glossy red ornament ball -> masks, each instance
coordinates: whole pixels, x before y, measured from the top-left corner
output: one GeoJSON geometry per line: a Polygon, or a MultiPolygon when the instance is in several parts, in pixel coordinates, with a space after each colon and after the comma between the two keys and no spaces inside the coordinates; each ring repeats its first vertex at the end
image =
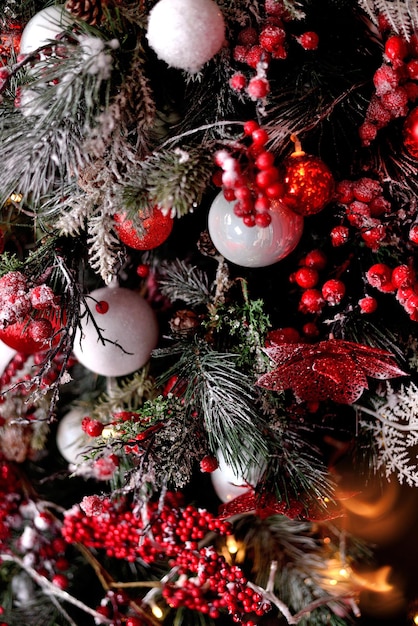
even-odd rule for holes
{"type": "Polygon", "coordinates": [[[162,244],[170,235],[173,227],[174,221],[170,215],[163,214],[160,209],[154,207],[150,216],[142,220],[144,230],[143,234],[136,228],[132,221],[126,218],[126,214],[117,214],[113,216],[116,223],[115,230],[120,240],[126,245],[137,250],[150,250],[155,248],[162,244]]]}
{"type": "Polygon", "coordinates": [[[334,193],[334,179],[330,170],[324,162],[316,156],[310,155],[300,152],[290,156],[285,163],[284,182],[285,191],[281,201],[285,204],[293,211],[301,215],[306,216],[314,215],[322,210],[332,200],[334,193]]]}
{"type": "Polygon", "coordinates": [[[418,107],[410,112],[406,119],[404,123],[403,130],[403,140],[405,148],[409,155],[418,160],[418,107]]]}

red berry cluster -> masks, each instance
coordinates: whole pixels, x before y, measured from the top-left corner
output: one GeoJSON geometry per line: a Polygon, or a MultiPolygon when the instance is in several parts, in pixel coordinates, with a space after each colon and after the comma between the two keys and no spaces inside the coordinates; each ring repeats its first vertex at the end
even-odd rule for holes
{"type": "MultiPolygon", "coordinates": [[[[53,308],[57,308],[57,299],[51,288],[45,284],[41,284],[29,289],[27,279],[21,272],[15,271],[11,271],[4,275],[0,279],[0,329],[4,329],[8,326],[24,320],[29,316],[32,311],[44,311],[53,308]]],[[[27,332],[33,340],[42,342],[50,338],[53,333],[53,328],[50,320],[44,317],[38,318],[28,322],[27,332]]]]}
{"type": "Polygon", "coordinates": [[[131,505],[126,501],[115,502],[107,498],[102,499],[99,503],[95,501],[90,508],[83,508],[93,514],[87,517],[78,505],[65,513],[62,533],[67,542],[72,543],[80,542],[86,546],[104,550],[108,556],[131,561],[141,559],[148,563],[161,559],[175,557],[180,549],[197,550],[198,542],[210,532],[226,534],[231,531],[228,523],[217,518],[207,511],[189,506],[185,508],[179,507],[179,497],[175,494],[169,494],[162,509],[158,511],[158,503],[148,503],[147,508],[147,516],[149,523],[145,531],[142,517],[138,516],[131,505]]]}
{"type": "Polygon", "coordinates": [[[386,126],[394,119],[407,116],[409,104],[416,101],[418,97],[418,37],[414,34],[408,43],[401,35],[389,35],[386,40],[384,51],[386,61],[376,71],[373,78],[375,90],[368,107],[365,119],[359,130],[361,140],[364,146],[368,146],[376,137],[379,130],[386,126]]]}
{"type": "MultiPolygon", "coordinates": [[[[320,279],[320,272],[326,267],[327,261],[326,255],[320,249],[316,249],[311,251],[301,260],[299,269],[294,272],[290,275],[290,281],[294,283],[303,289],[299,304],[299,311],[306,314],[320,314],[325,305],[335,306],[340,304],[344,297],[346,289],[344,282],[337,278],[332,278],[323,282],[321,287],[319,287],[320,279]]],[[[309,333],[312,334],[313,329],[309,329],[309,333]]]]}
{"type": "Polygon", "coordinates": [[[259,593],[249,586],[247,580],[239,567],[228,564],[222,556],[218,555],[213,547],[206,547],[196,551],[186,550],[179,552],[175,559],[170,561],[170,565],[175,568],[178,577],[175,581],[169,580],[163,587],[162,594],[169,606],[176,608],[183,606],[208,615],[211,619],[218,619],[222,610],[227,610],[235,622],[249,626],[255,623],[248,615],[261,616],[270,611],[271,605],[259,593]]]}
{"type": "MultiPolygon", "coordinates": [[[[274,59],[284,60],[288,55],[288,34],[285,27],[286,13],[281,3],[267,1],[265,5],[266,18],[262,23],[259,30],[253,27],[246,27],[239,32],[236,45],[233,50],[233,56],[234,60],[245,65],[257,73],[248,80],[243,72],[235,72],[231,78],[229,83],[232,89],[239,92],[245,90],[252,100],[264,99],[268,94],[270,89],[267,73],[270,63],[274,59]]],[[[294,38],[305,50],[315,50],[318,46],[318,35],[314,32],[307,32],[294,38]]]]}
{"type": "Polygon", "coordinates": [[[418,280],[414,269],[406,265],[401,265],[391,268],[386,263],[378,263],[371,266],[366,273],[366,278],[368,283],[379,291],[385,293],[391,293],[395,294],[396,299],[404,309],[412,321],[418,321],[418,280]]]}
{"type": "Polygon", "coordinates": [[[64,573],[69,567],[69,562],[65,556],[66,544],[61,535],[60,524],[48,511],[40,507],[33,501],[25,498],[22,484],[13,464],[2,458],[0,464],[0,536],[1,550],[5,553],[17,554],[30,564],[37,572],[62,588],[68,587],[68,578],[64,573]]]}
{"type": "Polygon", "coordinates": [[[244,123],[244,135],[251,138],[252,144],[245,151],[246,162],[243,167],[238,159],[225,150],[218,151],[215,155],[215,162],[222,170],[219,175],[214,177],[215,183],[223,187],[224,197],[229,201],[235,201],[234,212],[236,216],[242,218],[245,225],[249,227],[257,226],[266,227],[271,223],[271,217],[269,211],[272,201],[280,198],[283,194],[283,186],[279,179],[279,169],[274,165],[275,155],[265,148],[269,134],[254,121],[244,123]]]}
{"type": "MultiPolygon", "coordinates": [[[[382,185],[376,180],[369,177],[362,177],[355,181],[343,180],[337,184],[336,193],[336,201],[344,206],[346,218],[350,225],[357,229],[366,246],[374,251],[378,250],[387,237],[387,227],[381,219],[391,211],[391,203],[384,197],[382,185]]],[[[342,226],[337,226],[330,232],[332,244],[338,246],[345,244],[349,237],[348,227],[342,226]]]]}

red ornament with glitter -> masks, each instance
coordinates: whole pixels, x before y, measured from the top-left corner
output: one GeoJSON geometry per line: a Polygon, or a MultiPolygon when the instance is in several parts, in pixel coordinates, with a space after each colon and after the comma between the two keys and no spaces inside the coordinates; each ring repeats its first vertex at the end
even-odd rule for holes
{"type": "MultiPolygon", "coordinates": [[[[115,230],[120,240],[126,245],[137,250],[151,250],[161,245],[169,236],[173,228],[174,221],[172,217],[163,213],[158,207],[154,207],[150,215],[144,219],[141,219],[143,228],[143,233],[134,225],[132,221],[126,218],[126,214],[117,214],[113,216],[116,223],[115,230]]],[[[141,218],[141,211],[138,216],[141,218]]]]}
{"type": "Polygon", "coordinates": [[[328,166],[318,157],[306,154],[300,147],[300,143],[296,140],[295,150],[287,160],[284,166],[284,183],[285,191],[281,201],[285,204],[293,211],[304,216],[308,216],[316,214],[323,210],[328,203],[332,200],[334,193],[334,178],[328,166]]]}
{"type": "Polygon", "coordinates": [[[418,160],[418,107],[410,112],[406,119],[404,123],[403,130],[403,140],[405,148],[409,155],[418,160]]]}

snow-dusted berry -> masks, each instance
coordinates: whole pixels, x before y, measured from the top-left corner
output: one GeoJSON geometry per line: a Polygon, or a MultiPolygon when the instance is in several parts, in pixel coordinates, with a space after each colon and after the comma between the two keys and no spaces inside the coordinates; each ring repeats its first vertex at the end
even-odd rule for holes
{"type": "Polygon", "coordinates": [[[210,455],[206,455],[201,459],[200,464],[200,470],[205,473],[211,473],[217,469],[219,464],[218,465],[218,461],[215,456],[210,455]]]}
{"type": "Polygon", "coordinates": [[[325,303],[321,293],[318,289],[308,289],[302,294],[299,305],[299,310],[303,313],[307,313],[316,314],[320,313],[325,303]]]}
{"type": "Polygon", "coordinates": [[[313,31],[308,31],[297,37],[296,39],[303,49],[308,50],[317,50],[319,43],[319,37],[317,33],[313,31]]]}
{"type": "Polygon", "coordinates": [[[377,301],[374,297],[370,296],[365,296],[364,298],[360,299],[358,303],[362,313],[366,314],[370,314],[376,311],[378,305],[377,301]]]}
{"type": "Polygon", "coordinates": [[[32,307],[38,310],[43,310],[51,307],[56,304],[56,297],[53,291],[47,284],[42,284],[35,287],[29,291],[29,296],[32,307]]]}
{"type": "Polygon", "coordinates": [[[247,91],[249,96],[254,100],[265,98],[269,94],[270,88],[269,82],[265,77],[260,77],[254,76],[256,77],[251,78],[248,84],[247,91]]]}
{"type": "Polygon", "coordinates": [[[345,285],[341,280],[335,279],[330,279],[325,282],[322,287],[321,292],[324,299],[329,305],[334,306],[340,304],[345,294],[346,289],[345,285]]]}

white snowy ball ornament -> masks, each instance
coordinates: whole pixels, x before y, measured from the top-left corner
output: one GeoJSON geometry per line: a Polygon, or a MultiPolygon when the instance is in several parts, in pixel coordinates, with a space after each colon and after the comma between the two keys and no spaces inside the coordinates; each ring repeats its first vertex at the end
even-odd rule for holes
{"type": "Polygon", "coordinates": [[[228,202],[221,191],[214,201],[209,211],[208,222],[208,230],[213,243],[217,250],[228,260],[240,266],[255,268],[268,266],[274,264],[288,255],[295,249],[302,235],[304,222],[303,217],[291,211],[278,201],[273,201],[270,211],[271,219],[270,225],[264,228],[257,226],[249,227],[244,224],[242,219],[236,216],[233,209],[235,202],[228,202]]]}
{"type": "Polygon", "coordinates": [[[82,429],[81,423],[86,414],[81,408],[75,407],[63,416],[58,425],[56,436],[56,442],[59,451],[66,461],[71,464],[76,464],[82,462],[83,456],[91,448],[92,442],[92,438],[87,435],[82,429]]]}
{"type": "Polygon", "coordinates": [[[217,469],[210,474],[213,487],[219,499],[224,503],[230,502],[233,499],[242,495],[257,484],[266,469],[265,463],[256,464],[250,457],[250,452],[243,448],[243,458],[246,462],[247,468],[245,476],[237,470],[226,463],[224,456],[219,449],[217,456],[219,465],[217,469]]]}
{"type": "Polygon", "coordinates": [[[47,44],[58,35],[70,27],[74,20],[69,12],[61,5],[54,5],[46,8],[34,15],[27,23],[22,33],[20,44],[20,54],[27,54],[36,50],[40,47],[47,44]]]}
{"type": "Polygon", "coordinates": [[[139,369],[149,360],[152,350],[156,347],[158,338],[158,324],[153,310],[144,298],[134,291],[124,288],[110,286],[93,291],[87,298],[89,313],[83,308],[80,313],[81,317],[81,328],[76,331],[73,351],[78,361],[88,369],[100,375],[112,377],[125,376],[139,369]]]}
{"type": "Polygon", "coordinates": [[[225,25],[223,16],[219,7],[213,0],[160,0],[150,12],[147,33],[147,38],[150,46],[161,60],[165,61],[171,67],[186,70],[192,73],[196,72],[220,50],[225,40],[225,25]]]}

